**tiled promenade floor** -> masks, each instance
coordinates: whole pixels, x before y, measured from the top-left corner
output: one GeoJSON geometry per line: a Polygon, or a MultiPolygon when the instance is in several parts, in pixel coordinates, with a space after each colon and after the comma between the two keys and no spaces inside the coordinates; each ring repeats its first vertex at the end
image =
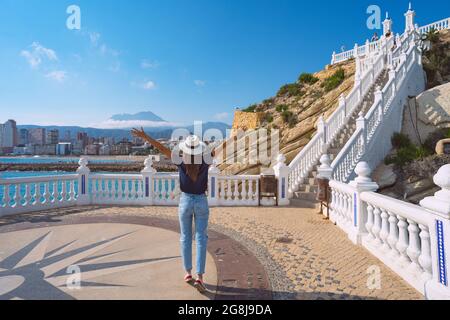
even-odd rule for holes
{"type": "MultiPolygon", "coordinates": [[[[218,294],[215,298],[226,298],[227,291],[235,297],[257,299],[422,299],[421,295],[363,248],[353,245],[344,233],[331,223],[325,220],[312,209],[284,208],[236,208],[215,208],[211,209],[210,245],[209,252],[213,257],[217,268],[218,294]],[[368,284],[370,275],[367,271],[374,266],[381,269],[381,289],[369,289],[368,284]]],[[[70,224],[88,219],[99,219],[98,222],[135,223],[140,219],[160,222],[152,225],[160,228],[161,220],[176,232],[177,208],[169,207],[88,207],[46,212],[0,219],[0,234],[5,231],[44,225],[49,225],[63,221],[70,224]]],[[[209,261],[209,272],[214,274],[213,262],[209,261]]],[[[177,279],[180,275],[171,275],[177,279]]]]}

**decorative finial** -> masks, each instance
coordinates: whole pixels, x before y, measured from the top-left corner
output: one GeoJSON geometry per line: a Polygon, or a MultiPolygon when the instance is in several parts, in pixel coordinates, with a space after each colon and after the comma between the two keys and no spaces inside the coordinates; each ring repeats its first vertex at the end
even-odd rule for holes
{"type": "Polygon", "coordinates": [[[277,159],[277,163],[280,164],[285,164],[286,160],[286,156],[285,158],[284,154],[280,153],[279,155],[278,153],[277,159]]]}
{"type": "Polygon", "coordinates": [[[370,179],[371,169],[367,162],[359,162],[356,167],[355,169],[355,173],[356,173],[358,177],[355,180],[358,182],[372,182],[371,177],[370,179]]]}
{"type": "Polygon", "coordinates": [[[413,10],[412,9],[412,4],[413,3],[409,2],[409,11],[413,10]]]}
{"type": "Polygon", "coordinates": [[[390,19],[389,18],[389,13],[387,10],[386,15],[386,20],[390,19]]]}

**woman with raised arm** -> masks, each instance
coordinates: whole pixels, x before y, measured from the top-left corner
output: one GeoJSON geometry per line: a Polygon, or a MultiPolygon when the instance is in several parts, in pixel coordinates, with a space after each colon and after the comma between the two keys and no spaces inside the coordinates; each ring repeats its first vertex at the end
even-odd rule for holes
{"type": "Polygon", "coordinates": [[[178,166],[181,194],[179,206],[179,218],[181,234],[181,251],[184,267],[186,274],[184,281],[195,286],[199,292],[204,293],[206,290],[203,280],[205,271],[208,236],[207,232],[209,216],[209,210],[208,201],[206,193],[207,189],[209,165],[215,152],[212,150],[196,136],[192,135],[179,144],[179,150],[181,153],[174,152],[146,134],[142,128],[132,130],[133,136],[138,137],[146,141],[152,145],[178,166]],[[192,220],[194,220],[195,226],[196,252],[196,265],[197,279],[194,281],[192,274],[192,220]]]}

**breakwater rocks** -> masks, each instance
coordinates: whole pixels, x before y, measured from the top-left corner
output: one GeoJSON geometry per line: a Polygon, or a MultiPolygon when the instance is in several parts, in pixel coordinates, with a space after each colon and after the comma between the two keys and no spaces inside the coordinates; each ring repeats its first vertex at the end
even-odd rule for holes
{"type": "MultiPolygon", "coordinates": [[[[44,171],[48,172],[55,171],[74,172],[78,169],[79,165],[74,163],[60,163],[56,164],[0,164],[0,171],[37,171],[35,172],[44,171]]],[[[88,165],[91,172],[115,172],[138,173],[144,168],[144,164],[139,162],[134,163],[120,164],[95,164],[93,163],[88,165]]],[[[154,163],[153,167],[159,172],[173,172],[177,171],[177,166],[170,164],[166,164],[154,163]]]]}

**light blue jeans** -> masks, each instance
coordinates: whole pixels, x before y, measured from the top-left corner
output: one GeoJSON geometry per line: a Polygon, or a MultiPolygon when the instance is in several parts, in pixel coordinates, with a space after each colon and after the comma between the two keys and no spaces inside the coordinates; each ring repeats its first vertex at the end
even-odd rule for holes
{"type": "Polygon", "coordinates": [[[181,251],[185,270],[188,271],[192,270],[192,237],[193,233],[192,228],[192,221],[194,220],[195,227],[196,251],[196,272],[201,275],[205,273],[206,257],[208,239],[207,228],[208,228],[209,212],[208,200],[206,195],[197,195],[182,193],[180,198],[179,209],[179,215],[181,234],[181,251]]]}

